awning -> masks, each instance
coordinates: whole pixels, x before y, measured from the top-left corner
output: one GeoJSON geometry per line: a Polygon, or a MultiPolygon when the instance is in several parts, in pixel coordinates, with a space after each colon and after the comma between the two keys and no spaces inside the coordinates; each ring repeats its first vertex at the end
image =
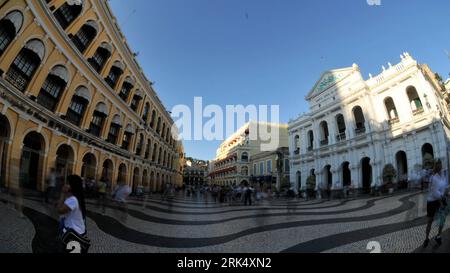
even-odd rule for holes
{"type": "Polygon", "coordinates": [[[95,111],[99,112],[100,113],[104,113],[102,114],[108,115],[109,113],[107,106],[103,103],[102,102],[98,103],[95,109],[95,111]]]}
{"type": "Polygon", "coordinates": [[[4,19],[8,20],[12,22],[15,28],[16,32],[16,34],[19,32],[22,26],[23,22],[23,14],[19,11],[15,10],[7,14],[4,19]]]}
{"type": "Polygon", "coordinates": [[[117,125],[122,126],[122,122],[120,117],[119,115],[115,115],[112,121],[112,123],[113,123],[117,125]]]}
{"type": "Polygon", "coordinates": [[[75,94],[76,96],[86,99],[88,101],[90,101],[91,100],[91,96],[89,91],[86,87],[82,86],[80,86],[76,89],[75,94]]]}
{"type": "Polygon", "coordinates": [[[128,83],[133,86],[135,85],[135,81],[129,76],[127,76],[124,81],[124,82],[128,83]]]}
{"type": "Polygon", "coordinates": [[[83,4],[83,0],[67,0],[67,4],[71,6],[76,5],[81,5],[83,4]]]}
{"type": "Polygon", "coordinates": [[[140,97],[142,100],[143,96],[142,92],[139,88],[137,91],[136,89],[135,96],[136,96],[140,97]]]}
{"type": "Polygon", "coordinates": [[[120,61],[116,61],[113,63],[113,67],[114,66],[122,70],[123,72],[124,70],[124,66],[120,61]]]}
{"type": "Polygon", "coordinates": [[[135,131],[134,127],[130,124],[129,123],[125,129],[125,133],[126,132],[133,134],[135,133],[135,131]]]}
{"type": "Polygon", "coordinates": [[[62,79],[63,80],[67,83],[68,81],[68,73],[67,69],[63,66],[62,65],[58,65],[53,67],[49,74],[54,75],[62,79]]]}
{"type": "Polygon", "coordinates": [[[85,25],[89,26],[95,29],[97,34],[99,32],[99,28],[97,23],[94,21],[92,20],[90,20],[86,22],[85,25]]]}
{"type": "Polygon", "coordinates": [[[99,47],[104,49],[110,52],[110,53],[112,52],[112,48],[110,44],[106,42],[102,42],[99,47]]]}
{"type": "Polygon", "coordinates": [[[40,40],[36,39],[32,39],[26,43],[24,47],[36,53],[40,59],[42,61],[45,55],[45,47],[43,43],[40,40]]]}

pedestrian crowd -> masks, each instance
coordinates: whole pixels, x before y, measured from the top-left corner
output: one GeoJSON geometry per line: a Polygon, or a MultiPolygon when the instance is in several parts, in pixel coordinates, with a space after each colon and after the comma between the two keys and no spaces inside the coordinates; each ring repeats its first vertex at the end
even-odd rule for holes
{"type": "MultiPolygon", "coordinates": [[[[87,253],[91,243],[87,235],[86,216],[86,203],[85,198],[96,198],[98,206],[105,215],[109,200],[113,202],[127,213],[127,199],[132,193],[138,196],[144,195],[143,186],[137,186],[134,190],[124,182],[120,180],[114,188],[108,179],[104,178],[97,182],[92,179],[81,178],[77,175],[70,175],[63,178],[56,173],[52,168],[47,179],[47,186],[44,196],[45,203],[53,203],[60,216],[58,231],[58,237],[61,244],[61,251],[87,253]]],[[[423,190],[428,186],[427,209],[427,225],[423,248],[429,247],[432,224],[437,220],[438,226],[438,232],[434,240],[438,247],[443,243],[441,235],[448,215],[450,211],[448,204],[449,185],[447,172],[443,170],[441,161],[437,159],[432,170],[422,174],[408,182],[408,187],[417,187],[423,190]]],[[[256,183],[252,185],[246,182],[236,185],[229,185],[225,186],[200,184],[184,185],[183,189],[187,197],[202,198],[206,201],[210,198],[217,203],[227,203],[231,205],[252,205],[261,200],[280,196],[279,191],[272,191],[272,187],[256,183]]],[[[171,200],[180,188],[176,188],[172,183],[166,183],[163,189],[162,200],[171,200]]],[[[330,191],[319,187],[316,193],[330,195],[330,191]]],[[[344,195],[348,196],[353,189],[348,184],[344,189],[344,195]]],[[[285,191],[285,196],[296,197],[292,188],[285,191]]],[[[302,192],[298,197],[307,198],[315,193],[302,192]]]]}

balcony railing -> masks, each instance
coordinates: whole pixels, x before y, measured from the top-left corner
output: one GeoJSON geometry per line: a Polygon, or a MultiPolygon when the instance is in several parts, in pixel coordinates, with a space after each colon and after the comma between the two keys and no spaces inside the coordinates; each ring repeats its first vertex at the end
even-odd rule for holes
{"type": "Polygon", "coordinates": [[[300,150],[298,147],[294,152],[295,156],[296,155],[300,154],[300,150]]]}
{"type": "Polygon", "coordinates": [[[18,89],[23,92],[26,88],[28,84],[28,79],[23,76],[22,73],[19,72],[19,70],[12,66],[8,71],[6,74],[6,77],[5,77],[8,82],[18,89]]]}
{"type": "Polygon", "coordinates": [[[325,146],[329,144],[329,139],[325,139],[320,141],[321,146],[325,146]]]}
{"type": "Polygon", "coordinates": [[[419,115],[423,113],[424,111],[423,107],[421,107],[417,109],[412,111],[413,112],[413,116],[419,115]]]}
{"type": "Polygon", "coordinates": [[[308,151],[312,151],[313,149],[312,145],[311,147],[310,145],[307,149],[308,151]]]}
{"type": "Polygon", "coordinates": [[[366,128],[364,127],[360,127],[355,129],[355,134],[357,135],[364,134],[366,132],[366,128]]]}
{"type": "Polygon", "coordinates": [[[341,133],[340,133],[337,135],[336,136],[337,141],[342,141],[346,140],[346,136],[345,132],[341,133]]]}
{"type": "Polygon", "coordinates": [[[396,118],[393,118],[389,120],[389,124],[392,125],[398,123],[399,123],[399,117],[394,117],[396,118]]]}

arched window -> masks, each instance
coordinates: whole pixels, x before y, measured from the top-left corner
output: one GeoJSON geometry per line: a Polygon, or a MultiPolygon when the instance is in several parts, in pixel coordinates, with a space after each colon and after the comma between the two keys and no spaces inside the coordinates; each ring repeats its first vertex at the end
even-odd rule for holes
{"type": "Polygon", "coordinates": [[[355,133],[358,135],[366,132],[365,123],[365,118],[361,107],[359,106],[355,106],[352,111],[354,116],[355,122],[355,133]]]}
{"type": "Polygon", "coordinates": [[[241,175],[248,176],[248,167],[244,166],[242,167],[241,168],[241,175]]]}
{"type": "Polygon", "coordinates": [[[165,135],[166,124],[163,122],[161,133],[161,137],[164,139],[165,135]]]}
{"type": "Polygon", "coordinates": [[[151,141],[149,138],[147,141],[146,149],[144,157],[145,159],[149,159],[150,155],[151,147],[151,141]]]}
{"type": "Polygon", "coordinates": [[[158,158],[158,164],[161,164],[162,154],[162,149],[163,148],[159,147],[158,158]]]}
{"type": "Polygon", "coordinates": [[[151,128],[154,129],[156,117],[156,111],[154,110],[153,109],[152,114],[150,125],[151,128]]]}
{"type": "Polygon", "coordinates": [[[147,122],[148,116],[150,109],[150,104],[147,102],[144,107],[142,118],[143,119],[146,124],[147,122]]]}
{"type": "Polygon", "coordinates": [[[6,80],[21,91],[24,92],[28,85],[42,61],[44,57],[45,51],[45,46],[40,40],[34,39],[27,42],[14,60],[9,69],[6,75],[6,80]]]}
{"type": "Polygon", "coordinates": [[[119,184],[122,183],[126,183],[127,171],[126,165],[123,163],[121,163],[119,167],[118,175],[117,179],[117,183],[119,184]]]}
{"type": "Polygon", "coordinates": [[[136,155],[140,156],[142,151],[142,148],[144,144],[144,139],[142,134],[138,136],[140,137],[139,138],[137,142],[136,143],[136,155]]]}
{"type": "Polygon", "coordinates": [[[86,87],[82,86],[81,86],[76,89],[75,93],[72,98],[71,102],[68,108],[65,119],[73,124],[77,126],[79,126],[83,118],[86,107],[91,99],[91,96],[89,91],[86,87]]]}
{"type": "Polygon", "coordinates": [[[119,135],[120,130],[122,126],[122,124],[121,119],[119,115],[115,115],[111,123],[108,135],[107,142],[114,144],[117,144],[117,142],[119,135]]]}
{"type": "Polygon", "coordinates": [[[241,161],[244,162],[248,162],[249,157],[248,159],[248,153],[247,152],[243,152],[241,156],[241,161]]]}
{"type": "Polygon", "coordinates": [[[157,125],[156,130],[157,133],[160,134],[161,124],[161,117],[158,117],[157,125]]]}
{"type": "Polygon", "coordinates": [[[294,140],[294,152],[295,154],[299,154],[300,152],[300,137],[299,135],[295,135],[294,140]]]}
{"type": "Polygon", "coordinates": [[[88,61],[95,70],[100,74],[102,70],[108,59],[110,58],[112,50],[110,45],[108,43],[104,42],[97,48],[97,49],[93,56],[92,57],[88,59],[88,61]]]}
{"type": "Polygon", "coordinates": [[[392,123],[399,121],[397,109],[396,110],[395,104],[392,98],[391,97],[387,97],[384,101],[385,107],[388,114],[389,122],[392,123]]]}
{"type": "Polygon", "coordinates": [[[15,37],[20,30],[22,26],[23,22],[23,17],[22,13],[16,10],[9,13],[1,20],[0,21],[0,55],[2,55],[11,42],[15,37]]]}
{"type": "Polygon", "coordinates": [[[107,107],[104,103],[100,102],[101,103],[98,103],[93,114],[92,120],[90,124],[89,132],[94,135],[98,137],[100,137],[103,129],[104,123],[105,120],[109,113],[107,107]]]}
{"type": "Polygon", "coordinates": [[[309,130],[308,133],[308,151],[312,151],[314,146],[314,135],[312,130],[309,130]]]}
{"type": "Polygon", "coordinates": [[[170,130],[169,125],[166,130],[166,142],[169,143],[169,138],[170,130]]]}
{"type": "Polygon", "coordinates": [[[346,138],[346,133],[345,135],[346,127],[344,118],[342,114],[338,114],[337,116],[336,114],[336,118],[337,130],[338,130],[336,139],[339,141],[345,140],[346,138]]]}
{"type": "Polygon", "coordinates": [[[105,80],[109,86],[113,89],[115,89],[117,83],[120,77],[123,73],[124,69],[122,64],[118,61],[116,61],[111,68],[109,73],[105,80]]]}
{"type": "Polygon", "coordinates": [[[423,106],[421,100],[415,87],[414,86],[410,86],[405,90],[407,90],[407,94],[409,99],[410,105],[414,116],[415,115],[423,112],[423,106]]]}
{"type": "Polygon", "coordinates": [[[63,29],[66,29],[81,13],[82,9],[83,1],[68,1],[55,11],[54,14],[55,17],[63,29]]]}
{"type": "Polygon", "coordinates": [[[125,150],[128,150],[131,142],[131,140],[135,132],[134,128],[130,125],[132,124],[128,124],[124,132],[123,138],[122,140],[122,144],[121,148],[125,150]]]}
{"type": "Polygon", "coordinates": [[[68,74],[67,70],[64,66],[58,65],[53,67],[46,79],[42,87],[37,98],[38,103],[46,108],[51,111],[55,111],[56,107],[58,103],[62,93],[67,85],[68,79],[68,74]]]}
{"type": "Polygon", "coordinates": [[[328,126],[326,121],[322,121],[320,124],[321,135],[321,139],[320,144],[323,145],[328,145],[329,141],[329,135],[328,126]]]}
{"type": "Polygon", "coordinates": [[[136,112],[138,110],[140,101],[141,101],[143,96],[141,91],[139,90],[137,90],[131,101],[130,106],[132,109],[132,110],[136,112]]]}
{"type": "Polygon", "coordinates": [[[90,21],[86,22],[80,29],[72,38],[72,40],[74,44],[81,53],[84,53],[85,51],[94,39],[96,36],[98,32],[98,27],[96,23],[94,21],[90,20],[90,21]]]}
{"type": "Polygon", "coordinates": [[[124,81],[121,88],[119,93],[119,97],[125,102],[129,101],[128,100],[129,95],[134,86],[132,79],[128,76],[127,76],[124,81]]]}
{"type": "Polygon", "coordinates": [[[155,162],[157,149],[157,145],[156,142],[153,146],[152,154],[152,158],[151,161],[154,162],[155,162]]]}

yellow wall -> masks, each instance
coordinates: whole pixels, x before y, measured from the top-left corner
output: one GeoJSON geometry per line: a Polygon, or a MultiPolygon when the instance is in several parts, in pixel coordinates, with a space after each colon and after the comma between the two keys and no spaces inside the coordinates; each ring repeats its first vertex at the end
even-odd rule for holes
{"type": "Polygon", "coordinates": [[[118,37],[119,30],[110,21],[110,9],[104,1],[85,1],[81,14],[68,26],[64,33],[52,13],[66,1],[54,0],[49,2],[33,0],[28,7],[26,0],[0,2],[0,19],[15,9],[20,11],[24,18],[22,26],[14,39],[0,56],[0,69],[4,72],[0,80],[0,93],[5,93],[6,97],[0,97],[0,115],[8,120],[11,132],[8,137],[5,151],[7,159],[1,164],[6,164],[6,171],[0,175],[5,178],[6,186],[16,189],[19,185],[19,171],[23,148],[23,141],[26,135],[33,131],[42,136],[45,147],[38,163],[40,169],[37,190],[45,189],[45,179],[56,163],[56,153],[61,144],[68,144],[73,151],[74,157],[73,173],[81,174],[84,156],[90,152],[96,159],[95,175],[97,180],[101,178],[103,162],[109,158],[113,163],[113,183],[117,182],[119,164],[124,163],[127,169],[127,183],[131,185],[133,180],[133,172],[136,167],[139,171],[138,182],[149,186],[154,190],[162,189],[162,181],[178,181],[180,176],[179,163],[181,143],[162,137],[154,129],[144,127],[144,123],[149,123],[152,111],[155,110],[162,123],[169,127],[173,122],[151,87],[135,64],[131,53],[118,37]],[[5,80],[5,75],[19,52],[30,39],[39,39],[45,44],[45,55],[23,94],[5,80]],[[80,86],[86,86],[92,95],[86,110],[78,132],[92,141],[97,145],[87,144],[57,131],[47,122],[42,121],[32,116],[36,113],[50,120],[67,124],[60,116],[66,113],[75,91],[80,86]],[[65,89],[62,93],[55,111],[51,112],[30,99],[29,96],[38,96],[42,86],[50,71],[56,65],[62,65],[68,70],[69,78],[65,89]],[[97,35],[83,55],[79,52],[68,38],[69,34],[75,35],[87,20],[94,20],[99,28],[97,35]],[[92,137],[85,131],[90,125],[95,108],[99,102],[104,102],[109,110],[100,138],[92,137]],[[91,68],[87,60],[95,53],[101,42],[108,42],[112,47],[111,56],[99,74],[91,68]],[[113,91],[104,80],[115,60],[124,63],[124,71],[113,91]],[[106,142],[111,122],[115,114],[119,114],[123,123],[119,134],[118,143],[114,146],[106,142]],[[136,82],[127,102],[123,102],[118,96],[122,83],[128,75],[136,82]],[[131,142],[129,152],[120,149],[124,129],[129,124],[138,129],[131,142]],[[151,162],[154,142],[157,144],[157,152],[161,148],[167,155],[164,166],[151,162]],[[131,99],[139,88],[144,95],[136,112],[129,107],[131,99]],[[136,139],[137,134],[142,134],[144,140],[141,155],[135,155],[136,139]],[[145,103],[150,103],[150,109],[147,120],[142,120],[145,103]],[[148,139],[152,150],[148,159],[144,158],[148,139]],[[28,112],[13,104],[30,104],[28,112]],[[108,151],[100,147],[109,146],[113,151],[108,151]],[[144,169],[148,174],[142,182],[144,169]],[[155,174],[151,179],[151,172],[155,174]],[[49,7],[54,7],[53,11],[49,7]]]}

